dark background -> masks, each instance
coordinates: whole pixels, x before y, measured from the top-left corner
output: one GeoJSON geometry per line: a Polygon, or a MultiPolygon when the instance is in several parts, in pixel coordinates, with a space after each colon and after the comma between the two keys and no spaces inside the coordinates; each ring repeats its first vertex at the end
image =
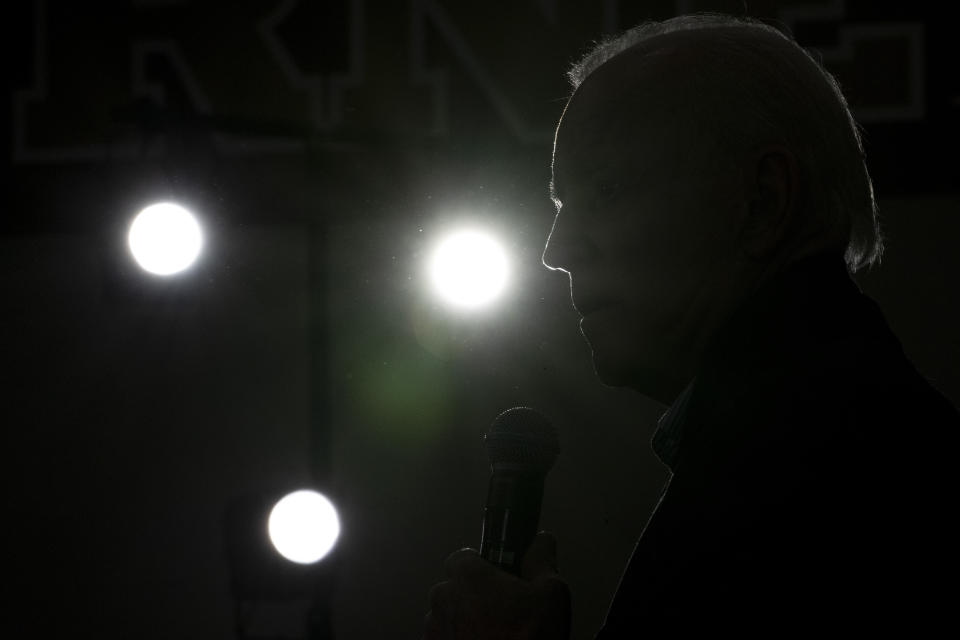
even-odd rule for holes
{"type": "MultiPolygon", "coordinates": [[[[337,638],[418,638],[429,585],[442,576],[442,557],[462,545],[476,545],[487,471],[480,438],[494,415],[520,403],[541,408],[558,426],[565,450],[549,479],[542,523],[561,538],[561,567],[575,591],[575,638],[591,637],[666,474],[646,444],[663,407],[626,391],[605,388],[594,378],[561,275],[543,270],[538,258],[553,215],[547,192],[551,132],[568,92],[563,71],[594,39],[644,20],[709,8],[753,15],[789,28],[837,74],[861,123],[889,246],[882,266],[857,279],[881,304],[916,364],[955,404],[960,403],[958,276],[958,45],[939,3],[813,2],[461,2],[434,0],[309,2],[63,1],[6,4],[5,196],[0,221],[5,499],[9,545],[4,579],[9,628],[19,635],[233,638],[236,625],[260,635],[301,635],[307,600],[238,590],[256,555],[238,532],[262,527],[256,508],[284,490],[315,485],[339,505],[344,531],[334,555],[315,569],[318,626],[332,628],[337,638]],[[427,292],[422,263],[441,232],[462,221],[483,223],[504,237],[515,265],[511,289],[498,307],[473,315],[450,313],[427,292]],[[147,276],[131,263],[124,245],[125,228],[140,206],[171,199],[193,208],[206,229],[207,251],[188,275],[165,280],[147,276]]],[[[904,455],[915,455],[922,425],[904,425],[904,455]]],[[[304,577],[281,575],[260,584],[294,589],[304,577]]]]}

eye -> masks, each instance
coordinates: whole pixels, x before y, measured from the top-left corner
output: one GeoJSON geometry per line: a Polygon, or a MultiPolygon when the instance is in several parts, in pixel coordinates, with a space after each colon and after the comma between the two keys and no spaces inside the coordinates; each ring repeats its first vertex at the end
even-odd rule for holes
{"type": "Polygon", "coordinates": [[[619,182],[612,180],[603,180],[597,183],[597,195],[600,200],[610,200],[619,190],[619,182]]]}

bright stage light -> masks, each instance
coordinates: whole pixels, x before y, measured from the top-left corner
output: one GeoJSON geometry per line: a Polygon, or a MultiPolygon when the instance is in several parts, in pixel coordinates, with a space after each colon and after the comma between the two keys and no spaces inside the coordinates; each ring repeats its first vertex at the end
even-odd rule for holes
{"type": "Polygon", "coordinates": [[[340,526],[337,513],[331,502],[320,493],[309,490],[300,490],[287,495],[277,502],[270,514],[268,521],[268,531],[272,544],[281,555],[291,561],[302,564],[311,564],[325,557],[333,547],[340,533],[340,526]]]}
{"type": "Polygon", "coordinates": [[[158,203],[145,208],[136,217],[130,227],[128,235],[128,242],[130,250],[138,264],[145,270],[153,274],[166,276],[182,271],[190,266],[197,258],[202,247],[203,239],[201,228],[193,215],[181,206],[171,203],[158,203]]]}
{"type": "Polygon", "coordinates": [[[494,300],[505,288],[508,276],[508,261],[500,244],[490,235],[474,230],[464,230],[452,234],[441,241],[435,249],[429,264],[429,275],[436,292],[454,306],[469,309],[480,307],[494,300]]]}

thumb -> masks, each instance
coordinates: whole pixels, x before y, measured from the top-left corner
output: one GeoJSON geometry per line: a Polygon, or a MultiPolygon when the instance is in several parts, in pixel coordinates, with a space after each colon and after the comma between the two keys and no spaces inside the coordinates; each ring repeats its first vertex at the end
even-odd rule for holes
{"type": "Polygon", "coordinates": [[[534,580],[545,575],[557,573],[557,541],[555,536],[551,533],[543,531],[537,534],[526,551],[523,559],[521,573],[522,577],[528,580],[534,580]]]}

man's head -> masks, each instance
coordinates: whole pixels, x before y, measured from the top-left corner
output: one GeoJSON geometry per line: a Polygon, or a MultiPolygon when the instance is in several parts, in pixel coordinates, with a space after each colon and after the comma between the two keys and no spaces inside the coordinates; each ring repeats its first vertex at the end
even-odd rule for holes
{"type": "Polygon", "coordinates": [[[722,321],[753,291],[791,261],[813,252],[832,251],[844,256],[851,271],[875,261],[881,252],[871,185],[856,127],[834,80],[796,44],[772,28],[720,16],[698,16],[642,25],[590,52],[570,73],[575,89],[556,132],[552,186],[558,212],[544,256],[545,265],[569,272],[574,303],[583,316],[581,329],[593,348],[595,368],[606,383],[633,387],[667,403],[693,375],[701,350],[722,321]]]}

